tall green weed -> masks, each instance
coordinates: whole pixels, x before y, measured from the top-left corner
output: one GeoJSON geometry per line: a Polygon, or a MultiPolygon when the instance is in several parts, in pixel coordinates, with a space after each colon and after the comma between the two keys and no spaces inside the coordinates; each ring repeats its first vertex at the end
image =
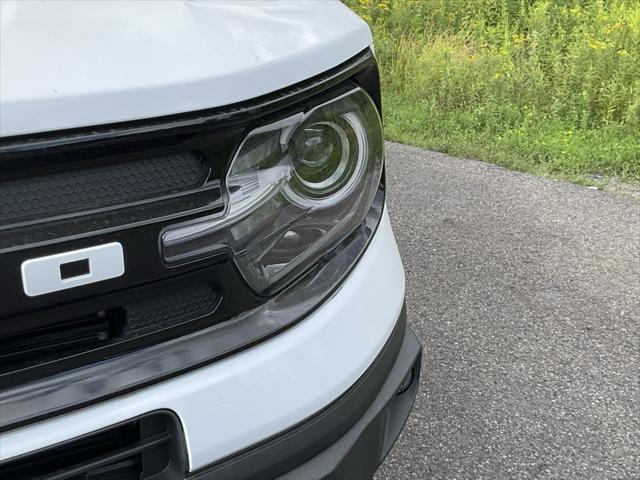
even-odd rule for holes
{"type": "Polygon", "coordinates": [[[584,175],[613,175],[640,182],[640,0],[347,0],[348,4],[371,25],[382,76],[388,137],[393,139],[496,162],[522,170],[569,177],[584,175]]]}

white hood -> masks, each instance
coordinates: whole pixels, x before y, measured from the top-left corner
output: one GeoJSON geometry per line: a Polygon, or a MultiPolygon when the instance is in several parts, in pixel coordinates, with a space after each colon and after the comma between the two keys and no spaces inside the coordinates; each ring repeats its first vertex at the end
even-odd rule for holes
{"type": "Polygon", "coordinates": [[[214,1],[195,0],[54,2],[50,1],[4,1],[0,2],[0,137],[133,120],[210,108],[246,100],[283,88],[323,72],[350,58],[371,44],[369,28],[337,0],[236,0],[214,1]]]}

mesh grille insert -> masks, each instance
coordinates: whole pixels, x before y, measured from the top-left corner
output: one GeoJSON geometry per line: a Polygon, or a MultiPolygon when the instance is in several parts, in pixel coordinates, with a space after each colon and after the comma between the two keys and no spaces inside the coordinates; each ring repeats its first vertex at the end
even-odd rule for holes
{"type": "Polygon", "coordinates": [[[209,169],[204,160],[198,153],[186,152],[111,164],[97,165],[74,170],[7,180],[0,183],[0,226],[53,217],[68,214],[133,203],[138,201],[156,198],[200,187],[207,180],[209,169]]]}
{"type": "Polygon", "coordinates": [[[34,325],[17,317],[0,322],[0,376],[42,365],[83,353],[89,353],[99,348],[134,340],[144,345],[146,336],[188,325],[197,320],[207,321],[217,310],[223,296],[214,284],[207,282],[186,282],[179,286],[171,281],[171,285],[153,286],[140,298],[124,302],[117,306],[107,305],[99,310],[70,316],[66,310],[59,312],[42,312],[41,317],[34,325]]]}
{"type": "Polygon", "coordinates": [[[162,296],[133,303],[127,307],[127,320],[124,335],[140,335],[147,332],[169,327],[182,322],[199,318],[213,313],[217,308],[221,298],[215,286],[209,283],[197,283],[165,292],[162,296]]]}

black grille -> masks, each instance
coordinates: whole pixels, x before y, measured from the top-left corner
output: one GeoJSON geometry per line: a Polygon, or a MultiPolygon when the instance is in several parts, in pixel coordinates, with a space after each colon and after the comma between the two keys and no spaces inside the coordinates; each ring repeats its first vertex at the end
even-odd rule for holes
{"type": "Polygon", "coordinates": [[[122,205],[153,198],[157,198],[199,187],[207,180],[209,169],[200,155],[192,152],[188,152],[103,165],[95,165],[84,168],[7,180],[0,183],[0,226],[34,220],[122,205]]]}
{"type": "Polygon", "coordinates": [[[153,478],[159,480],[167,480],[184,477],[185,461],[182,445],[180,428],[177,421],[172,415],[165,413],[157,413],[67,442],[0,464],[0,478],[15,480],[138,480],[153,478]]]}
{"type": "Polygon", "coordinates": [[[214,284],[207,282],[188,282],[172,282],[168,285],[154,285],[145,292],[137,292],[134,298],[119,305],[72,316],[68,309],[41,312],[40,317],[10,318],[0,323],[0,375],[7,374],[35,367],[83,353],[91,352],[103,347],[138,340],[139,347],[143,336],[160,332],[204,318],[211,319],[220,304],[222,296],[214,284]]]}
{"type": "Polygon", "coordinates": [[[171,226],[225,213],[225,201],[222,188],[229,165],[246,132],[274,118],[310,109],[342,88],[353,87],[352,77],[365,86],[366,72],[373,72],[377,84],[377,68],[369,50],[312,79],[259,98],[221,108],[117,124],[0,138],[0,411],[0,432],[102,400],[198,367],[260,342],[295,320],[266,317],[264,321],[241,321],[255,316],[267,302],[279,302],[253,293],[231,261],[231,252],[168,268],[159,253],[159,237],[171,226]],[[119,277],[32,297],[25,295],[21,270],[25,261],[114,242],[123,246],[125,273],[119,277]],[[147,355],[156,359],[130,371],[127,362],[147,355]],[[183,340],[200,346],[198,351],[180,350],[183,340]],[[102,367],[110,371],[98,378],[91,373],[102,367]],[[97,380],[87,388],[79,379],[97,380]],[[172,356],[162,355],[173,347],[172,356]],[[111,366],[120,361],[125,368],[111,366]]]}

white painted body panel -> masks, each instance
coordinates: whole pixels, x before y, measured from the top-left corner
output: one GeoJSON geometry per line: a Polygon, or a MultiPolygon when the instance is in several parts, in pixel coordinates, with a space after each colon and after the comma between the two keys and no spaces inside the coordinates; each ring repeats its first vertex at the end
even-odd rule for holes
{"type": "Polygon", "coordinates": [[[371,44],[370,31],[364,22],[337,0],[177,0],[1,1],[0,7],[0,137],[142,119],[227,105],[261,96],[320,74],[347,60],[371,44]]]}
{"type": "Polygon", "coordinates": [[[347,390],[367,370],[390,336],[402,308],[405,292],[404,273],[386,209],[381,223],[363,257],[337,292],[308,318],[281,334],[246,351],[192,372],[118,398],[3,434],[1,440],[0,459],[7,459],[94,431],[154,410],[167,409],[175,411],[184,426],[190,469],[196,469],[288,428],[319,411],[347,390]]]}

